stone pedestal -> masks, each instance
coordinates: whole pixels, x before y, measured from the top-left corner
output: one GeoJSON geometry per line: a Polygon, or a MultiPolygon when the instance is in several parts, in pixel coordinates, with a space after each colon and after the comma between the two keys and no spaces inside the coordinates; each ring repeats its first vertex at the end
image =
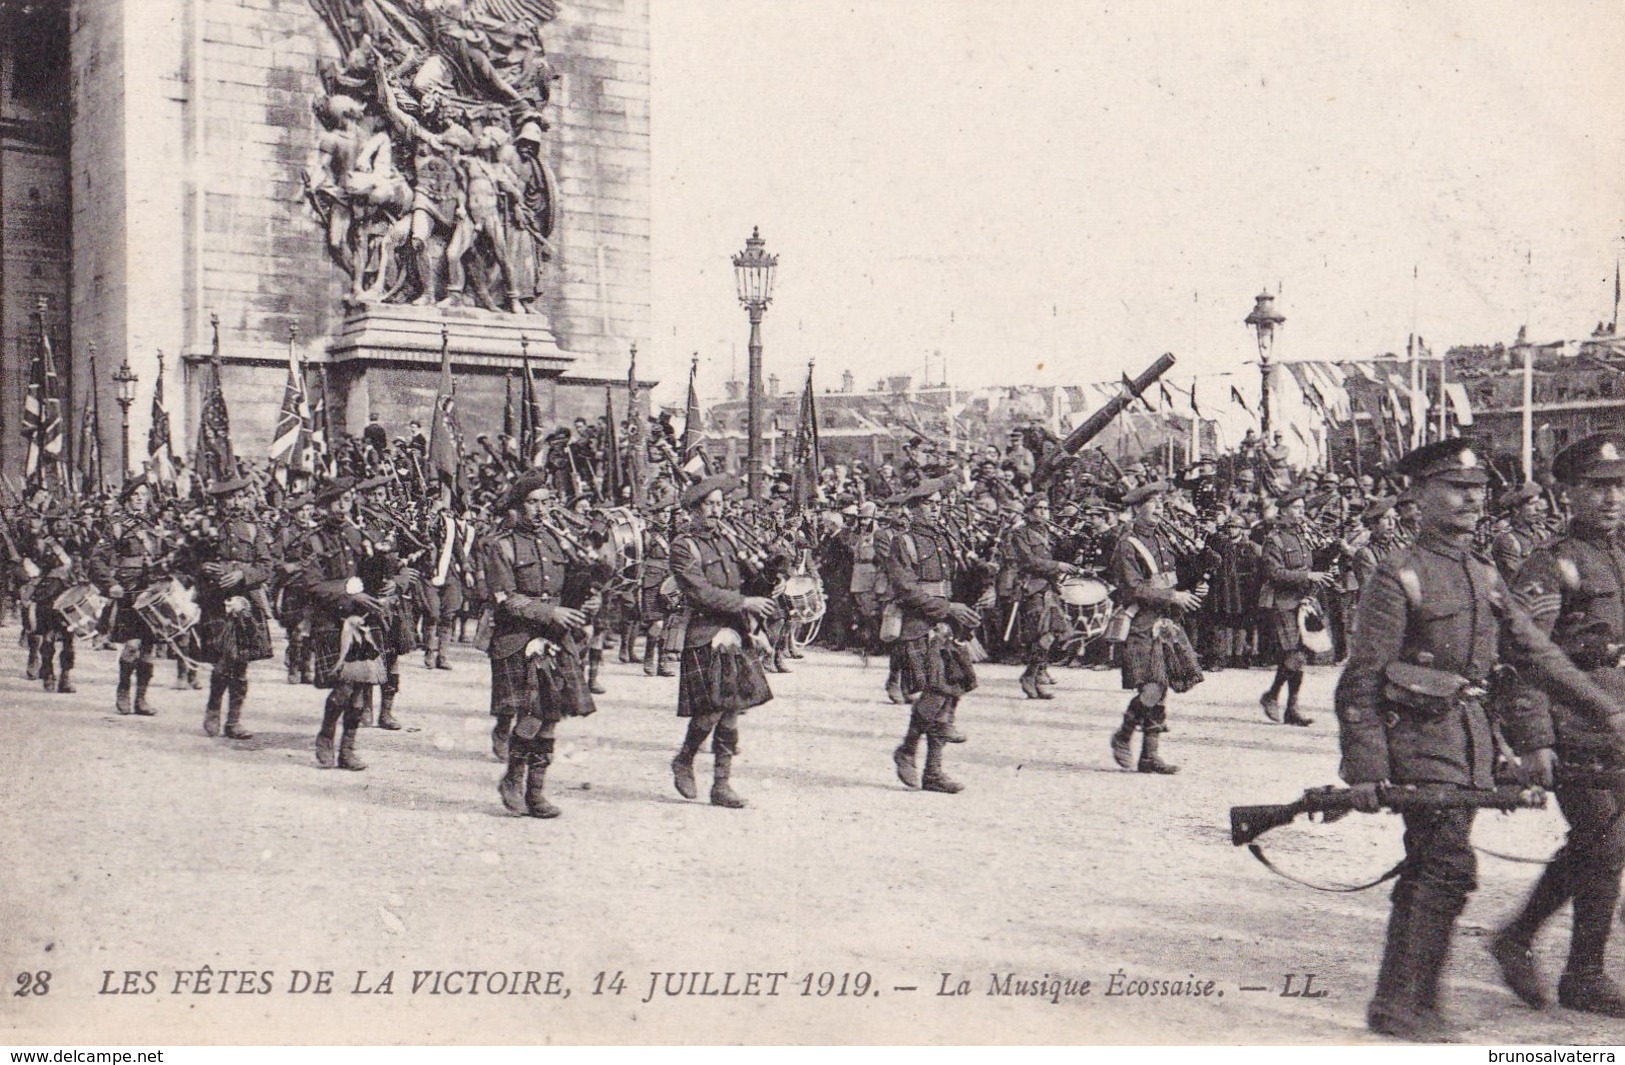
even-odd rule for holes
{"type": "Polygon", "coordinates": [[[514,314],[463,308],[445,308],[387,304],[368,304],[350,306],[339,329],[326,346],[334,366],[350,362],[424,364],[438,370],[441,358],[443,328],[455,374],[501,373],[522,367],[522,336],[527,343],[532,372],[537,376],[557,376],[573,364],[576,358],[560,349],[546,316],[514,314]]]}

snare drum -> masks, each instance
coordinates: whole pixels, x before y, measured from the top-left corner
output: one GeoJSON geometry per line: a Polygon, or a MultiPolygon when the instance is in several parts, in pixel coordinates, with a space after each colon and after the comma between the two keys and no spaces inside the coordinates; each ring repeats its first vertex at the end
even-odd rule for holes
{"type": "Polygon", "coordinates": [[[1089,577],[1073,576],[1060,583],[1060,594],[1064,608],[1075,629],[1091,639],[1103,633],[1112,609],[1109,587],[1105,583],[1089,577]]]}
{"type": "Polygon", "coordinates": [[[171,577],[158,581],[139,594],[135,602],[136,611],[158,639],[174,641],[196,626],[202,615],[192,589],[176,578],[171,577]]]}
{"type": "Polygon", "coordinates": [[[98,593],[94,585],[83,584],[68,588],[53,600],[53,608],[62,615],[65,627],[75,636],[84,639],[91,639],[98,633],[100,620],[109,600],[98,593]]]}
{"type": "Polygon", "coordinates": [[[795,623],[809,623],[822,619],[826,608],[822,587],[818,579],[811,575],[792,575],[785,581],[781,595],[786,604],[788,620],[795,623]]]}
{"type": "Polygon", "coordinates": [[[646,522],[636,511],[625,507],[616,507],[605,510],[602,520],[607,526],[607,546],[611,564],[618,574],[628,576],[636,573],[642,563],[646,522]]]}

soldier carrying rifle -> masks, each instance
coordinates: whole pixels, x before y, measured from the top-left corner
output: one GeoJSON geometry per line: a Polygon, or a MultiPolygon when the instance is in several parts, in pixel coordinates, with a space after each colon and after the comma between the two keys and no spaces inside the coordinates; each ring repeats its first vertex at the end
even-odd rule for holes
{"type": "MultiPolygon", "coordinates": [[[[1505,641],[1528,680],[1600,728],[1615,746],[1625,745],[1625,718],[1616,701],[1570,662],[1511,598],[1494,565],[1470,552],[1471,539],[1483,509],[1488,474],[1472,446],[1457,438],[1419,447],[1400,460],[1396,472],[1409,476],[1419,512],[1418,542],[1384,558],[1362,596],[1349,660],[1335,691],[1342,752],[1341,776],[1354,788],[1357,809],[1375,811],[1381,804],[1381,785],[1443,785],[1466,789],[1493,789],[1494,736],[1486,699],[1471,694],[1485,688],[1505,641]]],[[[1449,1041],[1453,1036],[1438,1010],[1439,982],[1457,918],[1478,882],[1470,835],[1475,808],[1451,806],[1404,811],[1406,860],[1395,884],[1383,958],[1367,1019],[1371,1030],[1412,1040],[1449,1041]]],[[[1549,752],[1531,754],[1537,768],[1549,764],[1549,752]]]]}

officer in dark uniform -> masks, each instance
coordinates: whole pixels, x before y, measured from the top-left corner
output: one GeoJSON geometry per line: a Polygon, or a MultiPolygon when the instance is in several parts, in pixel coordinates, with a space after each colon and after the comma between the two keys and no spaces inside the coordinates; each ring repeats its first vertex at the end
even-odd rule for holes
{"type": "Polygon", "coordinates": [[[227,701],[224,735],[229,739],[252,739],[252,734],[241,726],[241,717],[248,691],[248,663],[272,657],[265,587],[274,573],[268,533],[260,527],[247,507],[246,479],[233,477],[208,489],[220,509],[207,557],[196,559],[196,592],[200,613],[200,657],[213,663],[203,726],[204,733],[213,738],[221,733],[222,699],[227,701]]]}
{"type": "Polygon", "coordinates": [[[1133,509],[1133,520],[1115,545],[1111,566],[1118,609],[1133,613],[1121,651],[1122,688],[1134,691],[1120,727],[1109,740],[1114,759],[1122,769],[1130,768],[1133,735],[1138,728],[1143,734],[1141,754],[1135,768],[1142,773],[1174,774],[1179,768],[1160,759],[1160,735],[1168,730],[1166,702],[1170,682],[1161,656],[1153,654],[1155,628],[1161,620],[1177,626],[1179,616],[1200,606],[1200,597],[1193,591],[1177,589],[1177,552],[1160,523],[1166,483],[1157,481],[1131,489],[1123,498],[1124,505],[1133,509]]]}
{"type": "MultiPolygon", "coordinates": [[[[1536,1008],[1550,1004],[1530,953],[1534,938],[1547,919],[1571,899],[1574,909],[1567,965],[1558,985],[1558,1001],[1566,1008],[1625,1018],[1625,993],[1604,971],[1605,954],[1625,867],[1625,759],[1620,758],[1615,737],[1582,714],[1534,689],[1520,694],[1507,727],[1508,739],[1542,784],[1551,787],[1554,769],[1558,804],[1570,827],[1566,845],[1546,867],[1524,909],[1495,939],[1492,949],[1510,988],[1536,1008]]],[[[1568,533],[1533,550],[1512,581],[1513,595],[1540,628],[1602,688],[1625,701],[1625,671],[1621,662],[1625,625],[1625,436],[1599,433],[1567,447],[1553,459],[1552,475],[1563,487],[1571,513],[1568,533]]]]}
{"type": "MultiPolygon", "coordinates": [[[[1341,777],[1354,787],[1358,809],[1378,810],[1378,784],[1427,784],[1483,789],[1493,787],[1494,740],[1485,699],[1470,694],[1484,689],[1505,643],[1528,680],[1618,737],[1625,723],[1616,701],[1566,659],[1511,598],[1492,564],[1470,553],[1471,539],[1484,505],[1487,470],[1470,444],[1458,439],[1429,444],[1404,456],[1396,471],[1410,477],[1419,520],[1418,541],[1385,557],[1362,594],[1349,660],[1335,690],[1342,752],[1341,777]],[[1444,684],[1417,681],[1419,670],[1444,684]],[[1437,697],[1440,688],[1455,692],[1454,697],[1437,697]]],[[[1395,885],[1383,959],[1366,1019],[1374,1031],[1416,1040],[1443,1041],[1452,1036],[1438,1011],[1439,981],[1457,918],[1476,885],[1476,861],[1470,837],[1474,809],[1442,808],[1404,813],[1406,859],[1395,885]]]]}
{"type": "Polygon", "coordinates": [[[1050,522],[1051,508],[1047,497],[1039,494],[1031,497],[1026,506],[1027,522],[1011,536],[1010,543],[1016,567],[1020,600],[1018,645],[1022,646],[1026,667],[1019,679],[1021,690],[1028,699],[1053,699],[1053,691],[1042,681],[1048,676],[1044,669],[1055,641],[1069,634],[1071,626],[1061,605],[1056,585],[1058,580],[1078,572],[1078,567],[1056,559],[1054,536],[1050,522]]]}
{"type": "Polygon", "coordinates": [[[1508,527],[1496,535],[1492,543],[1492,557],[1505,581],[1512,582],[1533,550],[1548,536],[1545,526],[1546,502],[1539,484],[1527,483],[1507,494],[1500,502],[1501,511],[1508,521],[1508,527]]]}
{"type": "Polygon", "coordinates": [[[764,672],[750,647],[753,626],[772,617],[775,611],[771,598],[744,595],[739,547],[721,526],[725,494],[737,484],[731,477],[716,474],[686,488],[680,500],[691,519],[690,529],[673,538],[670,551],[671,572],[676,578],[690,612],[680,662],[677,716],[688,719],[685,737],[671,764],[675,789],[686,799],[698,798],[693,761],[707,737],[711,737],[714,766],[711,804],[730,809],[743,808],[747,802],[731,789],[731,764],[739,746],[738,718],[742,712],[771,698],[764,672]]]}
{"type": "Polygon", "coordinates": [[[955,740],[954,718],[961,697],[976,686],[975,671],[956,636],[973,632],[980,623],[980,614],[972,607],[952,601],[953,583],[961,564],[939,524],[940,502],[953,483],[952,476],[924,481],[905,493],[902,501],[909,509],[909,530],[894,535],[886,563],[891,593],[902,612],[902,628],[898,641],[902,691],[920,693],[913,703],[906,735],[892,756],[898,777],[907,787],[950,794],[962,791],[962,785],[947,776],[941,765],[944,745],[955,740]],[[916,762],[921,736],[927,743],[926,765],[921,775],[916,762]]]}
{"type": "Polygon", "coordinates": [[[1289,490],[1280,500],[1279,516],[1266,534],[1263,547],[1263,579],[1258,606],[1274,636],[1279,657],[1275,677],[1258,702],[1269,720],[1297,726],[1309,726],[1313,721],[1298,712],[1298,699],[1309,654],[1303,644],[1299,618],[1300,604],[1332,585],[1332,575],[1313,570],[1313,552],[1305,533],[1305,488],[1300,485],[1289,490]],[[1283,686],[1288,693],[1284,717],[1277,702],[1283,686]]]}
{"type": "Polygon", "coordinates": [[[315,748],[319,766],[359,771],[367,768],[355,752],[356,734],[373,688],[388,677],[381,660],[383,633],[380,621],[386,612],[380,600],[364,590],[361,571],[366,554],[363,535],[349,517],[354,501],[354,479],[344,475],[315,489],[314,497],[321,517],[301,553],[307,563],[292,582],[310,605],[315,687],[329,691],[315,748]],[[335,761],[335,733],[342,720],[343,729],[335,761]]]}
{"type": "Polygon", "coordinates": [[[584,716],[595,710],[582,667],[587,614],[559,602],[571,556],[541,518],[553,494],[547,472],[533,468],[518,476],[508,494],[505,507],[516,515],[512,526],[492,539],[486,554],[487,577],[494,606],[493,628],[489,650],[492,675],[491,707],[499,731],[507,733],[507,769],[497,789],[507,810],[539,818],[556,818],[561,812],[544,794],[546,770],[553,760],[557,724],[564,716],[584,716]]]}
{"type": "Polygon", "coordinates": [[[292,580],[303,568],[302,552],[316,523],[314,498],[307,492],[290,499],[286,504],[292,511],[292,516],[280,533],[275,554],[278,561],[277,583],[279,587],[275,600],[280,624],[287,638],[284,660],[288,684],[309,684],[312,679],[312,660],[310,644],[308,605],[292,580]]]}

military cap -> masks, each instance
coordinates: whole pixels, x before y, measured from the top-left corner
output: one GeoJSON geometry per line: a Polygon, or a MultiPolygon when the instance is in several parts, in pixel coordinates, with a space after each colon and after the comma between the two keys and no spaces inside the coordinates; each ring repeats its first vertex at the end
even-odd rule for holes
{"type": "Polygon", "coordinates": [[[1354,488],[1359,488],[1359,484],[1353,476],[1345,476],[1340,483],[1340,487],[1345,489],[1354,488]]]}
{"type": "Polygon", "coordinates": [[[356,490],[363,491],[385,486],[391,483],[394,478],[390,474],[380,473],[361,481],[355,485],[356,490]]]}
{"type": "Polygon", "coordinates": [[[1223,523],[1225,527],[1239,528],[1244,529],[1248,527],[1248,522],[1245,516],[1239,511],[1231,511],[1226,517],[1223,523]]]}
{"type": "Polygon", "coordinates": [[[1540,486],[1532,482],[1527,482],[1516,489],[1505,494],[1499,502],[1499,509],[1504,513],[1509,513],[1532,500],[1540,497],[1542,493],[1540,486]]]}
{"type": "Polygon", "coordinates": [[[347,475],[341,475],[316,487],[313,491],[314,501],[317,506],[326,506],[339,499],[347,492],[353,489],[355,485],[354,478],[347,475]]]}
{"type": "Polygon", "coordinates": [[[216,483],[207,489],[207,493],[212,496],[222,497],[248,487],[251,483],[248,479],[240,475],[234,475],[216,483]]]}
{"type": "Polygon", "coordinates": [[[1395,504],[1394,499],[1380,498],[1370,503],[1361,513],[1360,517],[1363,522],[1369,525],[1379,520],[1382,516],[1391,512],[1395,504]]]}
{"type": "Polygon", "coordinates": [[[1491,479],[1484,463],[1471,443],[1465,439],[1455,438],[1424,445],[1409,452],[1398,461],[1395,468],[1397,472],[1408,476],[1417,482],[1436,479],[1463,485],[1484,485],[1491,479]]]}
{"type": "Polygon", "coordinates": [[[1134,488],[1123,496],[1122,503],[1126,506],[1135,506],[1153,497],[1164,494],[1168,487],[1165,481],[1158,480],[1134,488]]]}
{"type": "Polygon", "coordinates": [[[857,504],[853,503],[846,506],[839,510],[840,515],[851,517],[859,517],[859,509],[857,504]]]}
{"type": "Polygon", "coordinates": [[[699,505],[714,491],[722,491],[725,496],[738,485],[738,479],[728,474],[716,474],[707,477],[688,487],[682,493],[680,503],[686,509],[691,509],[699,505]]]}
{"type": "Polygon", "coordinates": [[[120,502],[126,502],[137,488],[146,487],[151,488],[148,477],[144,472],[130,478],[126,481],[119,494],[120,502]]]}
{"type": "Polygon", "coordinates": [[[532,492],[549,486],[547,475],[542,469],[531,468],[518,475],[510,485],[501,502],[503,509],[513,510],[519,508],[532,492]]]}
{"type": "Polygon", "coordinates": [[[1029,513],[1040,508],[1047,508],[1051,506],[1049,498],[1041,493],[1035,493],[1025,499],[1024,509],[1029,513]]]}
{"type": "Polygon", "coordinates": [[[866,500],[858,505],[857,514],[860,519],[871,519],[875,517],[877,513],[877,506],[875,502],[870,500],[866,500]]]}
{"type": "Polygon", "coordinates": [[[543,441],[549,444],[568,440],[571,434],[569,429],[564,427],[559,427],[546,435],[543,441]]]}
{"type": "Polygon", "coordinates": [[[1598,433],[1586,437],[1560,451],[1552,461],[1552,474],[1555,479],[1567,485],[1584,480],[1617,480],[1625,477],[1625,439],[1616,433],[1598,433]]]}

